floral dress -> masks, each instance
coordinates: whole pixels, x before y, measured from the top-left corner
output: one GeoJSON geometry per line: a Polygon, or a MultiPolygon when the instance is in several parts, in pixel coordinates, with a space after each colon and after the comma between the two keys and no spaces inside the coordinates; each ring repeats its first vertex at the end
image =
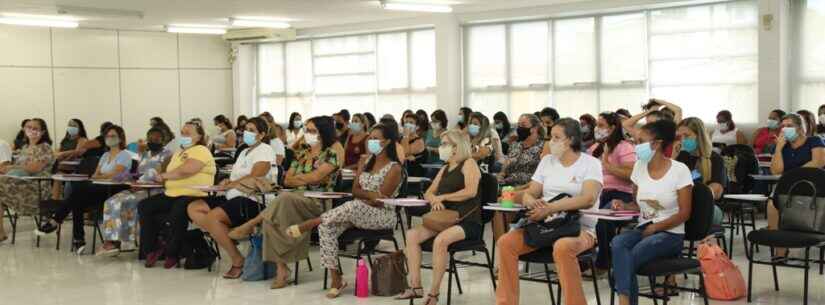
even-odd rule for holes
{"type": "MultiPolygon", "coordinates": [[[[308,158],[310,150],[308,149],[298,152],[296,159],[290,166],[295,175],[308,174],[318,169],[323,163],[327,163],[336,168],[340,167],[338,157],[333,149],[330,147],[321,151],[319,155],[312,159],[308,158]]],[[[296,190],[325,191],[333,191],[339,175],[331,174],[317,184],[313,185],[297,187],[296,190]]]]}
{"type": "Polygon", "coordinates": [[[28,176],[29,177],[48,177],[54,161],[54,155],[50,145],[46,143],[42,143],[37,145],[27,145],[21,149],[19,157],[15,160],[13,169],[8,172],[6,176],[0,176],[0,204],[17,212],[23,215],[36,215],[39,208],[39,200],[50,197],[51,184],[47,181],[23,179],[18,177],[28,176]],[[34,173],[26,173],[21,167],[31,162],[45,162],[46,164],[40,172],[34,173]]]}
{"type": "Polygon", "coordinates": [[[510,162],[504,169],[505,174],[503,178],[500,182],[505,185],[511,185],[515,186],[522,185],[529,183],[538,166],[543,146],[543,142],[537,141],[533,146],[525,148],[523,142],[519,142],[512,146],[507,157],[510,162]]]}

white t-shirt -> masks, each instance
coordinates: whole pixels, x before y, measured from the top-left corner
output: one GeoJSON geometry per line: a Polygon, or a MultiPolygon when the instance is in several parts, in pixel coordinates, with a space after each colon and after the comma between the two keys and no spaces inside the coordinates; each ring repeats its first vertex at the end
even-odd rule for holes
{"type": "MultiPolygon", "coordinates": [[[[546,201],[552,199],[558,195],[564,193],[575,197],[581,194],[583,182],[589,180],[597,182],[601,185],[603,182],[603,173],[601,163],[599,160],[585,153],[581,153],[577,161],[568,167],[564,167],[553,155],[546,155],[540,162],[535,173],[532,178],[533,181],[542,184],[542,199],[546,201]]],[[[597,219],[586,215],[581,215],[580,222],[583,228],[593,232],[597,223],[597,219]]],[[[596,201],[589,210],[597,210],[599,207],[598,195],[596,201]]]]}
{"type": "MultiPolygon", "coordinates": [[[[658,223],[678,213],[679,209],[678,200],[678,191],[686,186],[693,186],[692,173],[685,164],[671,159],[671,165],[666,174],[660,180],[653,180],[649,175],[647,163],[636,161],[631,175],[631,179],[637,187],[637,202],[640,208],[641,215],[639,221],[640,226],[649,222],[658,223]],[[652,206],[644,202],[644,200],[656,200],[662,209],[658,210],[652,206]]],[[[684,225],[681,224],[667,231],[678,234],[684,234],[684,225]]]]}
{"type": "Polygon", "coordinates": [[[726,145],[733,145],[737,144],[737,137],[738,129],[735,129],[726,133],[722,133],[718,127],[712,134],[712,143],[722,143],[726,145]]]}
{"type": "MultiPolygon", "coordinates": [[[[233,167],[230,176],[230,181],[236,181],[246,176],[250,175],[255,164],[259,162],[265,162],[270,165],[273,161],[275,155],[270,145],[261,142],[258,146],[251,150],[248,148],[243,150],[239,155],[236,162],[233,167]]],[[[231,199],[240,196],[244,196],[243,193],[235,189],[232,189],[226,192],[226,199],[231,199]]],[[[246,196],[254,201],[258,200],[257,196],[246,196]]]]}
{"type": "Polygon", "coordinates": [[[13,161],[12,160],[12,153],[10,145],[6,142],[4,140],[0,140],[0,163],[9,162],[13,161]]]}
{"type": "Polygon", "coordinates": [[[287,143],[290,147],[291,146],[299,139],[303,136],[303,128],[299,129],[297,134],[292,131],[288,130],[286,130],[287,139],[287,143]]]}

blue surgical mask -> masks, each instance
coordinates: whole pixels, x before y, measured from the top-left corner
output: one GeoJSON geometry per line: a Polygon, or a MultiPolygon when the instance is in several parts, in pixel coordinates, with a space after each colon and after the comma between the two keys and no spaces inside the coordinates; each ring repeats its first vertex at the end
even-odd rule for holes
{"type": "Polygon", "coordinates": [[[796,128],[790,127],[783,127],[782,131],[786,140],[791,142],[795,141],[798,137],[797,133],[796,128]]]}
{"type": "Polygon", "coordinates": [[[694,152],[697,148],[698,144],[697,140],[693,138],[688,138],[686,137],[682,139],[682,151],[684,151],[690,153],[694,152]]]}
{"type": "Polygon", "coordinates": [[[367,143],[367,147],[369,152],[374,155],[378,154],[382,151],[383,147],[381,145],[380,140],[376,139],[369,139],[367,143]]]}
{"type": "Polygon", "coordinates": [[[68,126],[67,129],[67,133],[71,136],[76,136],[79,132],[79,128],[77,127],[72,126],[68,126]]]}
{"type": "Polygon", "coordinates": [[[182,136],[178,138],[178,142],[181,147],[186,148],[192,146],[193,142],[192,138],[190,137],[186,137],[182,136]]]}
{"type": "Polygon", "coordinates": [[[409,131],[415,132],[417,130],[417,126],[414,124],[410,123],[406,123],[405,125],[404,123],[404,128],[408,130],[409,131]]]}
{"type": "Polygon", "coordinates": [[[349,124],[349,128],[354,132],[361,132],[362,130],[362,125],[361,123],[353,122],[349,124]]]}
{"type": "Polygon", "coordinates": [[[648,142],[649,143],[644,143],[636,145],[634,150],[638,161],[644,162],[646,163],[650,161],[654,155],[654,152],[652,148],[650,143],[648,142]]]}
{"type": "Polygon", "coordinates": [[[770,129],[775,129],[779,127],[779,122],[778,120],[770,119],[767,122],[767,127],[770,129]]]}
{"type": "Polygon", "coordinates": [[[471,136],[475,136],[479,134],[480,132],[480,125],[470,124],[468,128],[468,131],[471,136]]]}
{"type": "Polygon", "coordinates": [[[254,145],[257,141],[257,138],[256,140],[257,134],[254,132],[248,131],[244,131],[243,138],[244,143],[249,146],[250,146],[254,145]]]}

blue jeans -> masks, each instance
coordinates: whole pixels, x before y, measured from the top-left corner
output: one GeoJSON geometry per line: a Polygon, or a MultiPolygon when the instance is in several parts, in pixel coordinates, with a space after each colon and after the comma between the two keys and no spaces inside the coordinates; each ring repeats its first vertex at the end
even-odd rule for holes
{"type": "Polygon", "coordinates": [[[682,252],[684,234],[676,234],[665,232],[659,232],[645,238],[642,237],[642,228],[638,228],[630,231],[625,232],[614,238],[611,245],[614,282],[615,289],[619,294],[628,296],[632,305],[638,305],[638,286],[636,274],[637,270],[645,264],[656,259],[661,258],[676,257],[682,252]]]}
{"type": "MultiPolygon", "coordinates": [[[[617,234],[619,228],[630,222],[628,221],[599,220],[597,224],[596,229],[598,244],[599,245],[595,264],[597,268],[606,269],[609,267],[610,259],[610,249],[608,248],[612,240],[617,234]]],[[[633,202],[633,194],[615,190],[607,190],[602,192],[600,199],[600,209],[610,209],[612,201],[616,198],[625,202],[633,202]]]]}

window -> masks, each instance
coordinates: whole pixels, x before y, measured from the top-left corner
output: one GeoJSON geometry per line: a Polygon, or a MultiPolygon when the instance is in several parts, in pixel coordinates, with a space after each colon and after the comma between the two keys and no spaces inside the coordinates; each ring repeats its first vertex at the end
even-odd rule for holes
{"type": "MultiPolygon", "coordinates": [[[[743,122],[757,122],[757,82],[757,7],[755,1],[737,1],[718,4],[693,6],[596,16],[507,23],[472,25],[466,27],[465,96],[468,106],[489,115],[502,110],[515,121],[518,115],[537,111],[546,106],[555,107],[564,116],[577,117],[584,113],[596,113],[624,108],[637,113],[650,96],[671,100],[682,106],[686,116],[696,116],[713,123],[720,104],[737,114],[737,120],[743,122]]],[[[821,23],[811,28],[823,28],[821,23]]]]}
{"type": "Polygon", "coordinates": [[[412,30],[406,31],[347,36],[258,45],[258,110],[271,112],[277,121],[285,122],[291,112],[300,112],[306,117],[320,115],[329,115],[341,109],[349,109],[351,113],[370,112],[379,117],[385,113],[399,114],[407,108],[422,109],[431,112],[436,108],[435,95],[435,36],[433,30],[412,30]]]}
{"type": "Polygon", "coordinates": [[[823,29],[825,29],[825,0],[808,0],[801,2],[795,13],[799,16],[797,26],[798,39],[797,46],[798,61],[796,65],[796,92],[794,96],[795,109],[806,109],[816,114],[820,105],[825,104],[825,56],[825,40],[823,40],[823,29]]]}

